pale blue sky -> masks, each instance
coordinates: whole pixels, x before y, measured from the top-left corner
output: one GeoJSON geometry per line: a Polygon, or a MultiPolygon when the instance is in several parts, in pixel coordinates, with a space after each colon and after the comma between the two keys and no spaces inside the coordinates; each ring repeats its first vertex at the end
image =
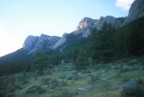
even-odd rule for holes
{"type": "MultiPolygon", "coordinates": [[[[123,17],[127,16],[128,12],[128,10],[124,10],[122,7],[124,6],[116,6],[116,1],[125,1],[123,0],[0,0],[0,56],[1,56],[14,51],[22,47],[23,43],[25,39],[28,35],[39,35],[42,33],[49,35],[55,35],[62,36],[62,34],[66,32],[69,33],[75,30],[78,24],[82,18],[86,17],[90,17],[95,19],[99,19],[101,17],[99,16],[104,16],[111,15],[117,17],[123,17]]],[[[127,0],[130,1],[132,0],[127,0]]]]}

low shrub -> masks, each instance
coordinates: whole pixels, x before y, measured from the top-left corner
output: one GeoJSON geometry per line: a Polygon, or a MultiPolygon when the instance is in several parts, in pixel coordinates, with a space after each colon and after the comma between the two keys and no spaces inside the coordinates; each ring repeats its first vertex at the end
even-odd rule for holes
{"type": "Polygon", "coordinates": [[[101,77],[95,76],[91,76],[89,82],[90,84],[94,84],[101,79],[99,78],[101,77]]]}
{"type": "Polygon", "coordinates": [[[50,96],[53,97],[77,97],[75,96],[79,93],[75,91],[62,91],[61,93],[50,96]]]}

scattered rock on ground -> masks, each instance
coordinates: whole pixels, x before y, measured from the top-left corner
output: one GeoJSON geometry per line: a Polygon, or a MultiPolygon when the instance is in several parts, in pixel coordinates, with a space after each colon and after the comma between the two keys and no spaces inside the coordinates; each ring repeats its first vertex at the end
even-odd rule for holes
{"type": "Polygon", "coordinates": [[[89,91],[93,89],[94,87],[90,85],[86,86],[83,87],[77,89],[79,90],[84,91],[89,91]]]}
{"type": "Polygon", "coordinates": [[[133,67],[126,65],[122,67],[122,71],[128,71],[133,70],[133,67]]]}

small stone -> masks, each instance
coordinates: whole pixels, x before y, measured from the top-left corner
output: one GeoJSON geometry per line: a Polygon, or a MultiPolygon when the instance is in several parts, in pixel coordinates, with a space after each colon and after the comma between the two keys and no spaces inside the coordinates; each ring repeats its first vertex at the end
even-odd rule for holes
{"type": "Polygon", "coordinates": [[[89,91],[93,89],[94,87],[90,85],[89,86],[85,86],[85,87],[78,88],[78,90],[85,91],[89,91]]]}

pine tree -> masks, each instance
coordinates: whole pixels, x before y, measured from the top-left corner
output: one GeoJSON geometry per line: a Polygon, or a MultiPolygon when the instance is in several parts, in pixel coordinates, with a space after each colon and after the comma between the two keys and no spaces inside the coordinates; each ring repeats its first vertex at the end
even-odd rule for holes
{"type": "Polygon", "coordinates": [[[78,54],[77,57],[76,62],[76,66],[77,70],[84,69],[88,66],[88,60],[86,51],[83,49],[81,49],[78,54]]]}
{"type": "Polygon", "coordinates": [[[39,52],[36,54],[31,62],[31,68],[34,70],[38,70],[38,73],[41,75],[43,75],[43,70],[47,65],[48,67],[49,61],[48,56],[43,52],[39,51],[41,52],[39,52]]]}
{"type": "Polygon", "coordinates": [[[115,49],[114,51],[115,47],[114,49],[115,45],[114,38],[115,28],[111,26],[113,25],[105,23],[104,22],[103,28],[102,26],[101,30],[97,31],[98,30],[94,30],[92,38],[91,49],[92,53],[91,53],[93,58],[99,62],[99,61],[108,62],[112,60],[114,56],[114,53],[115,49]]]}

